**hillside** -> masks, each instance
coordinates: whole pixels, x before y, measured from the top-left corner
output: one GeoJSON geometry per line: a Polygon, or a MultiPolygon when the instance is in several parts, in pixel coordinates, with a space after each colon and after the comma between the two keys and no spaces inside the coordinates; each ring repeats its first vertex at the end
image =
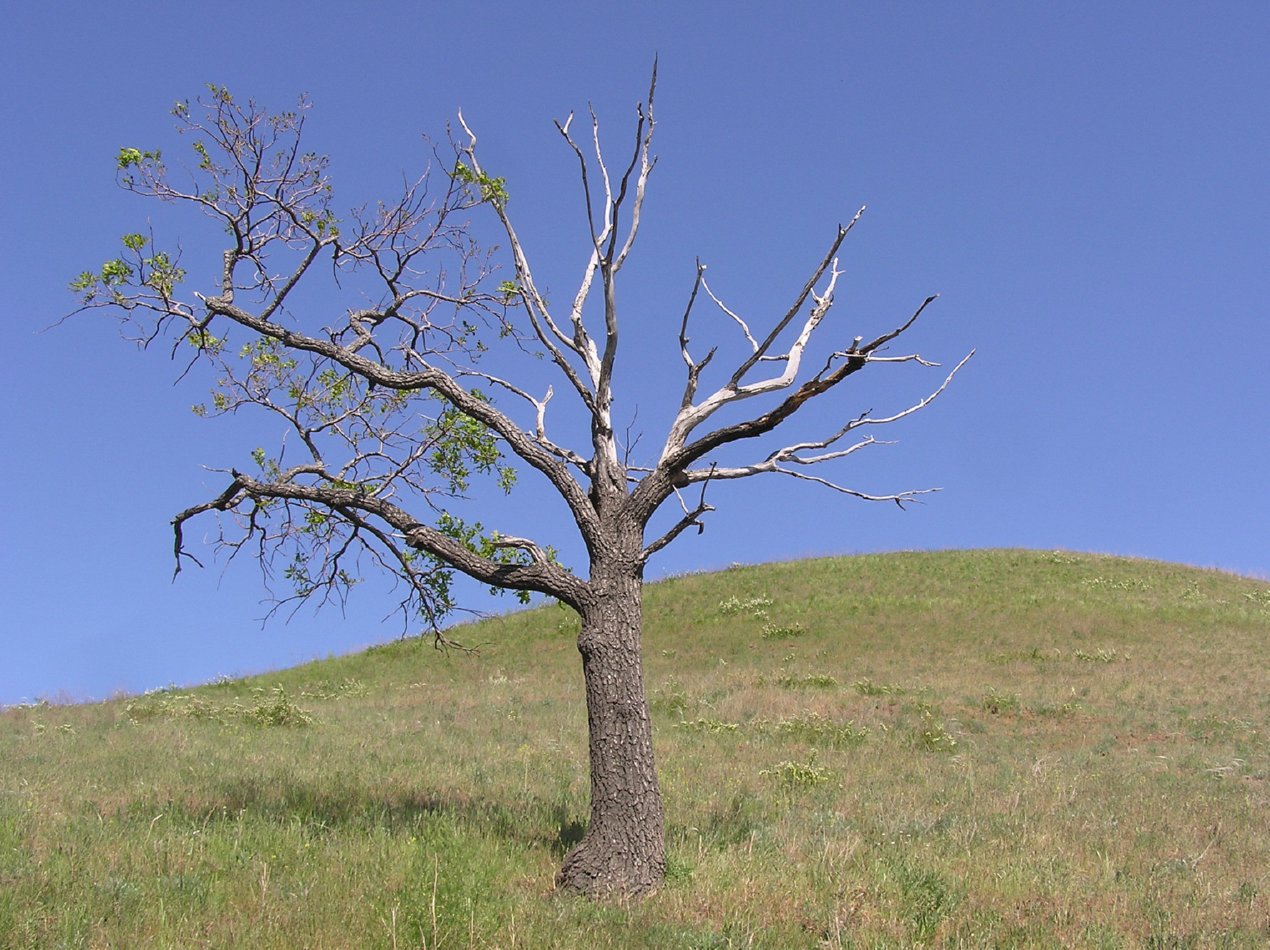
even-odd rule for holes
{"type": "Polygon", "coordinates": [[[475,657],[408,640],[266,676],[81,706],[27,706],[0,713],[0,947],[574,947],[654,948],[899,946],[1266,947],[1270,932],[1270,584],[1176,565],[1066,553],[979,551],[876,555],[740,568],[651,584],[646,603],[647,676],[668,818],[669,878],[662,892],[635,907],[598,906],[550,894],[553,871],[587,815],[585,721],[573,615],[556,605],[473,624],[458,639],[482,645],[475,657]]]}

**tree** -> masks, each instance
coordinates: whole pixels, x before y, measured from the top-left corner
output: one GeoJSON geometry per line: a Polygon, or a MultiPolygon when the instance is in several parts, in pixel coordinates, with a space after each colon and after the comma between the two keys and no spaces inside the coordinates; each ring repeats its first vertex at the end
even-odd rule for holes
{"type": "Polygon", "coordinates": [[[916,353],[890,354],[886,347],[912,327],[934,296],[893,329],[827,352],[808,373],[809,345],[834,304],[840,248],[861,215],[839,229],[784,313],[758,334],[711,290],[699,261],[677,331],[686,384],[656,461],[637,467],[614,430],[613,381],[619,346],[618,277],[634,245],[651,171],[655,69],[647,98],[638,106],[632,151],[617,175],[606,165],[594,110],[586,149],[573,137],[573,116],[555,127],[578,162],[589,252],[576,293],[560,311],[547,301],[510,216],[508,188],[479,161],[476,136],[459,115],[461,132],[449,139],[444,174],[420,175],[391,203],[336,218],[326,159],[301,147],[307,104],[274,115],[215,86],[198,103],[179,102],[173,112],[194,153],[188,184],[178,184],[158,151],[123,148],[116,159],[120,186],[142,196],[197,208],[220,225],[226,238],[206,292],[183,292],[189,279],[177,253],[158,250],[152,234],[125,234],[122,255],[72,282],[86,307],[114,308],[145,345],[161,338],[215,372],[211,403],[194,407],[199,415],[223,416],[251,406],[274,416],[290,436],[273,450],[255,449],[252,472],[228,468],[223,492],[174,518],[176,570],[192,556],[182,541],[186,523],[207,512],[222,513],[220,541],[233,555],[245,549],[293,587],[288,599],[343,598],[368,564],[388,570],[402,582],[401,611],[428,624],[439,645],[451,643],[439,622],[455,606],[451,581],[456,571],[498,589],[547,594],[576,610],[588,715],[592,797],[590,823],[557,875],[558,887],[594,895],[638,895],[656,887],[664,874],[663,814],[641,667],[642,581],[647,560],[692,527],[702,531],[710,483],[772,473],[804,479],[865,500],[903,503],[932,489],[868,495],[812,472],[880,442],[866,432],[916,413],[944,390],[968,356],[926,397],[889,416],[861,412],[838,423],[824,438],[786,444],[737,466],[719,461],[721,450],[758,440],[868,366],[929,362],[916,353]],[[493,531],[455,512],[476,479],[491,479],[506,491],[526,467],[545,479],[566,505],[589,558],[586,576],[571,572],[538,542],[493,531]],[[489,361],[536,353],[581,408],[590,432],[583,448],[568,447],[547,435],[548,384],[543,394],[484,368],[489,361]],[[701,353],[688,336],[695,305],[707,299],[739,329],[747,350],[710,391],[701,386],[718,350],[701,353]],[[477,241],[470,218],[489,211],[505,240],[510,272],[497,273],[496,256],[477,241]],[[681,510],[648,538],[650,520],[673,498],[681,510]],[[764,407],[737,421],[717,423],[718,413],[745,403],[764,407]]]}

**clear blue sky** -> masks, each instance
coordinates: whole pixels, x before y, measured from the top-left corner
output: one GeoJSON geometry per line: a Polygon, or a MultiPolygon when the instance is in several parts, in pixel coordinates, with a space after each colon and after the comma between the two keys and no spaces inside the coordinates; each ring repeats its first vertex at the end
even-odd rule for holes
{"type": "MultiPolygon", "coordinates": [[[[203,467],[238,464],[255,442],[250,426],[194,419],[188,406],[205,398],[206,379],[183,380],[162,352],[136,353],[97,315],[41,332],[74,306],[67,279],[113,255],[119,236],[153,222],[194,254],[208,239],[204,220],[171,219],[113,186],[113,158],[120,146],[175,148],[168,108],[214,81],[278,109],[309,92],[314,147],[332,155],[337,192],[350,206],[384,194],[427,156],[418,134],[440,135],[459,107],[480,134],[487,167],[506,177],[521,234],[553,287],[568,288],[582,262],[573,162],[550,123],[591,100],[622,150],[655,53],[660,56],[657,154],[643,233],[626,281],[627,387],[617,408],[656,442],[682,380],[674,334],[697,255],[709,264],[714,289],[755,319],[787,302],[842,220],[869,205],[842,258],[848,273],[832,320],[843,340],[888,328],[931,291],[943,294],[910,343],[947,364],[977,346],[978,356],[941,401],[889,435],[902,442],[833,474],[865,491],[940,486],[946,491],[903,513],[773,478],[725,486],[704,535],[686,535],[654,563],[651,576],[749,562],[891,549],[1008,546],[1072,549],[1158,558],[1270,577],[1270,319],[1270,6],[1260,2],[996,3],[238,3],[216,4],[19,4],[6,13],[0,72],[5,87],[0,264],[6,319],[0,565],[0,704],[41,697],[81,699],[267,669],[396,637],[383,592],[368,586],[349,608],[261,626],[263,587],[250,563],[214,564],[171,581],[170,517],[222,487],[203,467]]],[[[577,546],[531,480],[496,516],[577,558],[577,546]]],[[[818,411],[824,426],[866,408],[891,409],[938,379],[903,373],[892,386],[839,393],[818,411]]]]}

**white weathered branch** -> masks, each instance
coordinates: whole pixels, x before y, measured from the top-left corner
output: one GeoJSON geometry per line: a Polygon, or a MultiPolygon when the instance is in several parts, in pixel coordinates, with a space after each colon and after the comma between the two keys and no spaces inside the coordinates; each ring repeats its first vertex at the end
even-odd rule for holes
{"type": "Polygon", "coordinates": [[[737,314],[726,306],[711,290],[703,277],[701,283],[706,292],[719,309],[737,323],[742,330],[751,348],[752,353],[757,353],[759,349],[759,344],[752,335],[747,323],[737,314]]]}
{"type": "MultiPolygon", "coordinates": [[[[507,235],[521,295],[536,338],[548,351],[553,361],[569,381],[589,410],[594,408],[594,392],[581,378],[561,347],[581,358],[593,380],[598,374],[598,357],[579,319],[574,322],[574,336],[566,335],[551,315],[544,296],[537,288],[528,257],[502,202],[492,202],[493,206],[507,235]]],[[[460,150],[471,164],[476,176],[483,177],[487,176],[476,155],[476,136],[459,112],[458,119],[468,138],[468,144],[460,150]]]]}
{"type": "MultiPolygon", "coordinates": [[[[686,470],[681,473],[680,480],[688,483],[703,482],[713,479],[735,479],[768,473],[780,473],[819,480],[784,468],[785,463],[803,466],[817,465],[846,457],[872,445],[895,444],[869,436],[848,447],[827,452],[819,452],[838,443],[844,436],[860,427],[892,424],[925,408],[947,389],[955,376],[973,356],[975,351],[971,350],[948,374],[940,386],[919,401],[899,411],[884,417],[875,417],[866,411],[848,422],[825,439],[795,443],[776,449],[761,461],[735,467],[720,467],[713,465],[708,469],[686,470]]],[[[826,482],[831,487],[852,494],[860,494],[826,482]]],[[[875,496],[884,500],[894,500],[891,495],[875,496]]],[[[903,497],[923,492],[902,492],[903,497]]]]}
{"type": "MultiPolygon", "coordinates": [[[[849,226],[840,228],[828,254],[815,271],[795,302],[761,344],[756,344],[750,356],[738,366],[727,383],[700,402],[683,406],[672,423],[661,457],[663,463],[682,450],[693,431],[720,409],[732,403],[788,388],[795,383],[804,353],[812,335],[832,307],[834,289],[842,273],[837,266],[836,252],[859,217],[858,213],[849,226]],[[771,356],[769,352],[778,336],[796,317],[808,297],[813,298],[813,304],[796,339],[785,354],[771,356]],[[743,382],[744,376],[763,359],[783,363],[780,374],[748,384],[743,382]],[[816,295],[813,287],[828,270],[830,278],[823,292],[816,295]]],[[[723,308],[744,328],[747,338],[754,340],[743,320],[723,308]]],[[[691,362],[688,368],[691,376],[693,371],[691,362]]]]}

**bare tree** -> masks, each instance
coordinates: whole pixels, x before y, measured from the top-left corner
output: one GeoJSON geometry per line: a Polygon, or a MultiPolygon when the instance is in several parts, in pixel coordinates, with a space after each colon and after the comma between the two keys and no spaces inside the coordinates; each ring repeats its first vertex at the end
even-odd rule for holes
{"type": "Polygon", "coordinates": [[[395,202],[336,219],[325,159],[301,149],[306,104],[276,116],[213,85],[208,98],[173,110],[198,164],[180,186],[158,153],[124,148],[117,159],[120,185],[136,194],[198,208],[221,226],[227,239],[209,292],[182,293],[187,277],[177,254],[158,251],[151,235],[126,234],[123,255],[72,282],[87,307],[115,307],[145,344],[162,337],[215,370],[212,398],[198,413],[223,416],[248,406],[276,416],[291,437],[272,452],[255,450],[253,472],[228,469],[224,491],[174,517],[177,572],[187,558],[182,529],[206,511],[222,512],[220,543],[250,553],[292,584],[291,598],[342,598],[369,562],[400,578],[406,617],[422,618],[442,644],[440,619],[455,606],[449,582],[456,571],[499,589],[547,594],[576,610],[588,713],[592,798],[589,828],[558,871],[557,886],[594,895],[638,895],[658,886],[664,874],[664,825],[642,669],[642,578],[647,560],[713,511],[706,494],[711,482],[772,473],[810,481],[865,500],[904,503],[928,490],[870,495],[814,472],[880,442],[867,432],[920,411],[945,389],[968,355],[924,398],[888,416],[862,412],[828,427],[825,437],[778,446],[739,466],[719,462],[719,451],[763,437],[866,366],[908,363],[936,366],[916,353],[893,353],[886,347],[912,327],[933,297],[890,331],[855,339],[809,365],[809,345],[831,310],[840,276],[838,251],[860,215],[839,228],[784,312],[758,331],[714,294],[698,261],[677,334],[686,376],[682,398],[655,461],[637,467],[621,452],[611,409],[619,340],[617,278],[634,246],[651,171],[655,74],[646,100],[639,105],[629,159],[613,170],[605,163],[595,113],[581,145],[571,116],[556,128],[578,163],[589,252],[576,293],[560,310],[549,304],[509,215],[506,184],[481,165],[476,136],[462,119],[443,173],[419,176],[395,202]],[[454,509],[475,478],[490,477],[509,490],[516,475],[512,462],[544,477],[567,507],[590,561],[585,577],[565,569],[546,546],[463,520],[454,509]],[[586,446],[561,445],[546,432],[551,385],[541,394],[483,368],[495,352],[539,352],[590,422],[586,446]],[[695,306],[707,299],[744,337],[746,354],[721,372],[689,339],[695,306]],[[468,218],[480,208],[491,211],[505,235],[511,273],[497,282],[493,259],[475,240],[468,218]],[[715,415],[750,399],[757,408],[744,420],[718,424],[715,415]],[[650,538],[649,521],[673,497],[681,510],[650,538]]]}

